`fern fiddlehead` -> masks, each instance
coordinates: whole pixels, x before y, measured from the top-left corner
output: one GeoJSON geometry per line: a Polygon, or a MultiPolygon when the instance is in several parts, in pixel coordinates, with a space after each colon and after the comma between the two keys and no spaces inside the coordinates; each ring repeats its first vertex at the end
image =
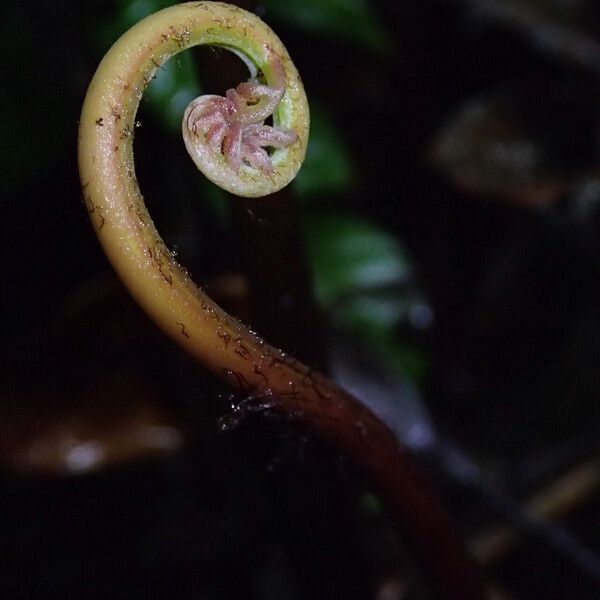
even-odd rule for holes
{"type": "Polygon", "coordinates": [[[392,433],[356,400],[322,376],[267,343],[218,306],[194,284],[163,242],[146,208],[136,179],[133,150],[136,111],[145,88],[162,64],[177,53],[198,44],[216,45],[234,51],[248,64],[253,78],[221,97],[211,95],[195,100],[185,112],[182,126],[185,143],[192,158],[209,179],[236,195],[256,197],[274,192],[289,183],[301,165],[307,144],[309,119],[306,98],[298,73],[281,41],[260,19],[242,9],[219,2],[194,2],[172,6],[141,21],[118,40],[103,59],[91,83],[82,110],[79,133],[79,165],[85,203],[99,239],[109,259],[129,291],[159,327],[199,360],[203,365],[252,402],[257,402],[306,421],[337,444],[371,480],[443,598],[480,599],[480,583],[437,500],[417,478],[392,433]],[[272,114],[273,126],[264,125],[265,118],[272,114]]]}

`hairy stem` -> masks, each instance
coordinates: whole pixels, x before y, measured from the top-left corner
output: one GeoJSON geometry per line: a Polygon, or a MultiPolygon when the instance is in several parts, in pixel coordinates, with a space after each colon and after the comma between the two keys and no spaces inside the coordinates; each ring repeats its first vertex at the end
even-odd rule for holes
{"type": "Polygon", "coordinates": [[[96,232],[111,263],[135,299],[157,324],[202,364],[252,402],[275,409],[308,422],[350,456],[376,487],[440,597],[465,600],[482,597],[479,580],[437,499],[415,475],[395,437],[369,411],[327,379],[267,343],[221,309],[197,287],[178,264],[159,235],[147,211],[136,178],[133,159],[133,135],[137,108],[145,87],[164,62],[182,50],[198,44],[210,44],[232,49],[264,74],[267,86],[283,75],[286,90],[273,116],[274,125],[293,130],[299,139],[291,146],[275,150],[272,174],[248,167],[228,189],[240,195],[258,196],[274,192],[288,183],[298,170],[304,156],[308,131],[308,111],[304,91],[296,70],[279,38],[257,17],[238,8],[217,2],[194,2],[170,7],[138,23],[113,46],[101,63],[91,83],[82,111],[79,135],[79,164],[85,202],[96,232]],[[282,74],[272,67],[278,63],[282,68],[282,74]]]}

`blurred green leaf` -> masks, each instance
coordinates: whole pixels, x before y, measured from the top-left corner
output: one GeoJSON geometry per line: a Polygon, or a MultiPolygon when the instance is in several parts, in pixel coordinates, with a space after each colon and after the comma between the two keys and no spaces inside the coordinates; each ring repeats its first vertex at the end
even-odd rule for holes
{"type": "Polygon", "coordinates": [[[316,297],[323,306],[330,307],[350,295],[367,290],[376,290],[407,283],[411,273],[410,261],[407,254],[397,241],[389,234],[361,219],[343,215],[327,214],[314,214],[305,218],[304,228],[308,253],[313,270],[316,297]]]}
{"type": "Polygon", "coordinates": [[[140,20],[157,11],[178,3],[176,0],[120,0],[118,3],[118,18],[124,26],[127,29],[140,20]]]}
{"type": "Polygon", "coordinates": [[[140,20],[157,11],[177,3],[172,0],[117,0],[110,14],[110,18],[96,28],[96,40],[104,53],[119,37],[140,20]]]}
{"type": "Polygon", "coordinates": [[[409,307],[408,299],[400,297],[397,293],[389,294],[377,294],[362,294],[353,296],[338,308],[334,316],[335,320],[345,326],[357,330],[366,329],[370,331],[385,332],[396,326],[407,314],[409,307]]]}
{"type": "Polygon", "coordinates": [[[266,10],[266,17],[273,15],[276,19],[300,29],[325,35],[332,35],[344,38],[357,43],[377,53],[385,53],[390,51],[392,47],[391,38],[369,2],[365,0],[263,0],[261,4],[266,10]]]}
{"type": "Polygon", "coordinates": [[[172,133],[179,133],[181,129],[181,123],[185,109],[192,100],[200,95],[201,91],[193,59],[190,53],[182,53],[164,64],[158,71],[155,78],[148,87],[144,96],[144,100],[149,108],[172,133]]]}
{"type": "Polygon", "coordinates": [[[324,110],[314,103],[311,103],[311,128],[306,157],[303,165],[293,183],[296,193],[302,197],[320,194],[340,194],[348,190],[354,184],[354,167],[349,153],[333,122],[324,110]]]}
{"type": "Polygon", "coordinates": [[[414,380],[421,380],[426,373],[427,365],[424,353],[418,348],[404,343],[398,336],[399,326],[407,323],[414,327],[413,318],[415,309],[425,305],[412,280],[412,266],[410,257],[398,241],[384,231],[362,219],[338,214],[311,214],[304,219],[305,242],[313,277],[315,297],[323,309],[328,312],[335,328],[352,334],[379,356],[390,368],[400,369],[414,380]]]}
{"type": "Polygon", "coordinates": [[[332,313],[333,326],[338,330],[350,332],[375,354],[390,368],[399,370],[416,382],[422,381],[427,374],[428,364],[424,350],[405,342],[398,334],[398,326],[403,322],[409,320],[410,311],[415,304],[422,301],[414,293],[397,291],[385,294],[374,293],[354,296],[332,313]]]}
{"type": "MultiPolygon", "coordinates": [[[[193,58],[189,52],[184,52],[164,64],[156,73],[156,77],[147,88],[143,98],[143,103],[159,120],[163,127],[173,133],[179,133],[181,126],[181,121],[185,108],[190,101],[201,94],[201,90],[193,58]]],[[[99,39],[103,46],[108,47],[121,35],[137,22],[152,13],[177,3],[170,0],[120,0],[112,20],[99,30],[99,39]]]]}

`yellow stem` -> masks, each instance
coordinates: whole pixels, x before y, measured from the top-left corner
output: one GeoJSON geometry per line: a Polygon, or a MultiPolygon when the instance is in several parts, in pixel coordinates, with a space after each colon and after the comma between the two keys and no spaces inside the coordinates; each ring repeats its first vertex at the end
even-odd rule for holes
{"type": "MultiPolygon", "coordinates": [[[[297,72],[280,40],[261,20],[246,11],[222,3],[199,2],[177,5],[159,12],[140,22],[115,43],[101,63],[90,85],[82,111],[79,134],[79,165],[85,201],[98,236],[112,264],[135,298],[164,331],[199,359],[207,367],[241,391],[259,393],[267,389],[267,381],[261,372],[271,364],[283,365],[287,360],[281,352],[270,347],[222,310],[195,285],[175,260],[158,233],[146,208],[136,179],[133,155],[133,140],[136,113],[143,91],[162,64],[175,54],[197,44],[208,44],[229,47],[246,56],[264,73],[268,83],[281,73],[271,73],[272,53],[276,53],[283,67],[286,81],[286,93],[275,115],[277,124],[296,131],[300,140],[291,147],[280,150],[275,175],[269,176],[249,169],[245,174],[253,196],[274,192],[285,185],[297,171],[303,159],[308,136],[308,110],[305,95],[297,72]]],[[[285,391],[290,392],[290,384],[285,380],[285,391]]],[[[271,389],[275,381],[268,381],[271,389]]]]}

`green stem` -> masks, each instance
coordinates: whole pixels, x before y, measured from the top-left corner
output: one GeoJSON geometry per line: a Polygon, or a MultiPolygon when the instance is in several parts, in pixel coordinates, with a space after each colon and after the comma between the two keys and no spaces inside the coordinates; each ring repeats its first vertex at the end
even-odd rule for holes
{"type": "Polygon", "coordinates": [[[393,434],[361,404],[322,376],[268,344],[219,307],[195,285],[176,261],[159,235],[146,208],[136,178],[133,157],[133,137],[136,113],[143,91],[159,67],[173,55],[197,44],[219,45],[237,51],[264,73],[268,85],[273,82],[272,53],[277,54],[285,76],[285,94],[274,115],[274,124],[296,131],[298,143],[278,151],[272,175],[247,169],[235,184],[242,195],[255,196],[271,193],[286,185],[296,173],[304,156],[308,132],[308,110],[304,91],[296,70],[279,38],[254,15],[232,6],[214,2],[194,2],[171,7],[142,20],[114,44],[101,63],[91,83],[83,106],[79,134],[79,167],[85,201],[95,230],[111,263],[135,299],[157,324],[202,364],[251,401],[268,406],[309,423],[351,457],[377,489],[411,548],[417,555],[439,597],[464,600],[481,598],[481,584],[438,500],[417,477],[393,434]]]}

